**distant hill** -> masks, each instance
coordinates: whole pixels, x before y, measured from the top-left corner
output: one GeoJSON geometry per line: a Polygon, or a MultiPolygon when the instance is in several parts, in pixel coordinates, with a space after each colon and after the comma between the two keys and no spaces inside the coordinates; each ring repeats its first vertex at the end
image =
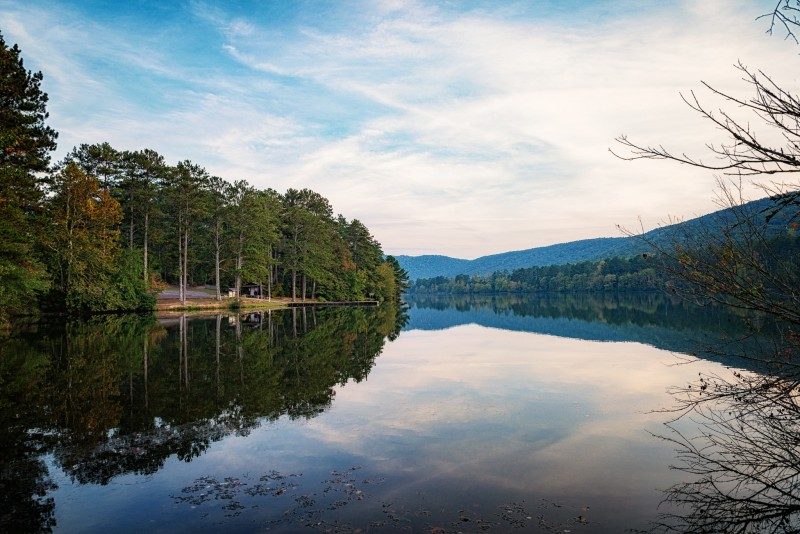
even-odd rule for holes
{"type": "MultiPolygon", "coordinates": [[[[441,276],[450,278],[460,274],[475,275],[484,275],[499,271],[538,266],[556,265],[597,260],[613,257],[625,257],[649,251],[649,246],[637,237],[607,237],[581,240],[484,256],[472,260],[460,259],[442,255],[395,256],[401,265],[409,274],[411,280],[441,276]]],[[[708,229],[721,228],[734,223],[737,216],[735,210],[764,217],[779,200],[774,198],[766,198],[750,202],[736,208],[729,208],[672,225],[658,228],[644,234],[651,240],[664,244],[671,242],[675,234],[693,233],[702,228],[708,229]]],[[[775,217],[769,224],[777,230],[786,228],[787,219],[775,217]]]]}

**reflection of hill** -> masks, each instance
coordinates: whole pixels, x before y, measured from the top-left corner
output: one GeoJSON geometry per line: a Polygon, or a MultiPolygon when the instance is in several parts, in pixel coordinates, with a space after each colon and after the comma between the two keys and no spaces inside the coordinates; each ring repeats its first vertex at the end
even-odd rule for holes
{"type": "MultiPolygon", "coordinates": [[[[719,347],[723,343],[736,341],[748,331],[748,322],[739,316],[727,313],[723,309],[692,306],[657,293],[618,295],[564,294],[521,296],[510,295],[490,296],[416,296],[411,299],[410,318],[405,329],[437,330],[466,324],[594,341],[638,342],[671,352],[696,353],[709,346],[719,347]]],[[[702,357],[718,359],[704,352],[702,357]]]]}
{"type": "Polygon", "coordinates": [[[0,478],[4,504],[12,506],[13,515],[3,514],[3,523],[24,530],[38,530],[53,523],[53,503],[44,497],[51,482],[41,455],[51,453],[63,470],[77,482],[106,484],[117,475],[128,473],[155,473],[173,455],[187,462],[204,452],[210,444],[231,434],[245,434],[265,420],[281,417],[313,417],[331,406],[336,385],[365,379],[388,338],[397,335],[399,317],[396,308],[387,305],[376,308],[301,309],[193,319],[183,318],[161,325],[151,317],[121,316],[37,327],[15,334],[0,346],[0,444],[4,456],[0,478]]]}

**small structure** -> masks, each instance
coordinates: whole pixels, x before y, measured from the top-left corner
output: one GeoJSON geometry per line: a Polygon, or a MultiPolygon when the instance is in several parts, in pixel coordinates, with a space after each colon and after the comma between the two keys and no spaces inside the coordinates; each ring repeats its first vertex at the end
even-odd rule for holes
{"type": "MultiPolygon", "coordinates": [[[[242,284],[240,292],[240,296],[244,297],[255,298],[262,298],[262,290],[260,285],[256,284],[242,284]]],[[[229,288],[228,293],[229,297],[236,297],[236,292],[235,288],[229,288]]]]}

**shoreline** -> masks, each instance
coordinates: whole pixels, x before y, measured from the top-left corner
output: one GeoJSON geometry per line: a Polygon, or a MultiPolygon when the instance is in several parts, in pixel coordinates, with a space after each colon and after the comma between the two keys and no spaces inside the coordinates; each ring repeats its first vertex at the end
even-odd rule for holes
{"type": "Polygon", "coordinates": [[[265,309],[280,309],[289,307],[290,299],[286,300],[281,298],[269,300],[248,298],[237,299],[231,298],[227,298],[220,300],[213,298],[197,298],[187,299],[185,303],[181,303],[178,299],[158,299],[153,310],[154,312],[189,311],[220,310],[265,309]]]}
{"type": "Polygon", "coordinates": [[[187,299],[185,304],[176,299],[162,299],[157,302],[153,310],[157,314],[162,314],[174,312],[200,312],[226,310],[235,312],[245,310],[269,310],[288,309],[297,307],[314,306],[326,307],[335,306],[378,306],[380,302],[372,300],[346,301],[320,301],[316,299],[297,300],[281,297],[268,300],[244,297],[238,300],[234,298],[227,298],[220,301],[213,298],[205,299],[187,299]]]}
{"type": "Polygon", "coordinates": [[[267,310],[279,310],[311,306],[320,307],[367,306],[380,306],[380,301],[370,300],[346,301],[294,300],[284,297],[279,297],[269,300],[244,297],[237,302],[235,298],[226,298],[220,301],[213,298],[190,298],[183,304],[177,299],[158,299],[154,308],[109,310],[73,314],[63,311],[47,311],[39,310],[26,313],[17,313],[9,315],[4,322],[0,316],[0,332],[10,329],[14,320],[70,319],[80,317],[84,318],[107,315],[148,314],[154,314],[158,317],[168,316],[174,314],[219,312],[224,311],[234,313],[244,311],[267,310]]]}

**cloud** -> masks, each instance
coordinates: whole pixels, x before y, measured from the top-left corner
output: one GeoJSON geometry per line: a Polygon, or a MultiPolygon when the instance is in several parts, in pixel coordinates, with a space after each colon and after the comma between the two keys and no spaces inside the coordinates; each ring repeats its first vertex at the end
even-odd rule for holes
{"type": "Polygon", "coordinates": [[[469,257],[574,239],[616,234],[615,224],[634,225],[639,215],[649,227],[671,215],[686,217],[714,210],[711,174],[658,162],[621,162],[607,152],[617,134],[692,152],[720,135],[685,108],[677,93],[697,88],[701,79],[738,94],[748,91],[732,65],[739,59],[777,75],[781,83],[796,84],[784,66],[798,60],[794,46],[763,34],[763,25],[753,20],[763,9],[746,2],[661,3],[634,10],[546,13],[512,4],[467,10],[425,3],[382,3],[343,7],[322,17],[290,17],[283,21],[257,14],[248,16],[209,4],[191,3],[178,32],[190,39],[206,31],[196,51],[172,52],[158,48],[154,35],[140,39],[68,9],[15,5],[0,20],[0,24],[58,87],[51,95],[53,121],[66,143],[107,140],[125,147],[152,146],[174,160],[189,157],[228,179],[246,178],[263,188],[312,187],[330,198],[338,212],[364,220],[390,253],[436,252],[469,257]],[[134,87],[119,82],[119,72],[134,68],[141,83],[134,87]]]}

